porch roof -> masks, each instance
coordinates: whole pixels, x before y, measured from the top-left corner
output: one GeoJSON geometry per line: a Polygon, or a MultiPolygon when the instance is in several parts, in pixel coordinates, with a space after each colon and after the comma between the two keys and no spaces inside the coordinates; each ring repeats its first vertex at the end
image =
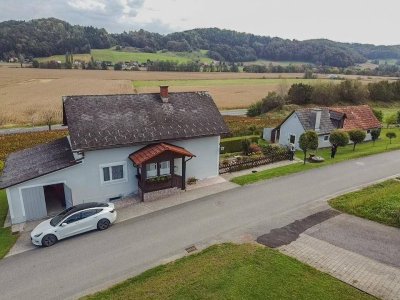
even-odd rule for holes
{"type": "Polygon", "coordinates": [[[154,158],[167,151],[184,156],[192,157],[196,156],[184,148],[166,143],[159,143],[155,144],[149,145],[129,155],[130,160],[137,166],[141,165],[146,162],[154,158]]]}

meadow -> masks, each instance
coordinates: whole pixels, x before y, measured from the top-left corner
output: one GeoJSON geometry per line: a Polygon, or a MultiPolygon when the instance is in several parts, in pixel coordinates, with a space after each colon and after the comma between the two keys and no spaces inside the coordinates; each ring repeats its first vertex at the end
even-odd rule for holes
{"type": "MultiPolygon", "coordinates": [[[[165,52],[159,51],[155,53],[148,53],[132,51],[123,51],[125,50],[118,51],[114,49],[92,49],[90,54],[74,54],[74,60],[90,61],[92,55],[94,60],[99,61],[109,61],[113,63],[121,62],[134,61],[144,63],[148,60],[156,61],[157,60],[169,60],[176,61],[180,63],[185,63],[189,62],[193,60],[197,60],[206,63],[211,63],[213,59],[211,59],[206,56],[207,51],[203,50],[188,52],[165,52]]],[[[58,61],[65,62],[65,55],[54,55],[54,56],[38,58],[38,62],[45,62],[53,60],[58,61]]]]}
{"type": "MultiPolygon", "coordinates": [[[[18,68],[15,63],[12,67],[4,66],[0,68],[0,127],[40,125],[45,123],[46,116],[50,113],[54,115],[54,123],[61,122],[61,97],[65,95],[106,94],[114,94],[135,93],[158,92],[160,84],[169,84],[171,92],[190,91],[197,91],[202,90],[209,91],[220,109],[239,108],[244,108],[264,97],[271,91],[280,91],[288,89],[291,84],[298,82],[317,82],[317,79],[313,81],[302,79],[303,74],[297,73],[268,73],[264,74],[246,73],[206,73],[200,72],[196,73],[174,72],[118,71],[110,70],[106,71],[100,70],[59,70],[24,68],[18,68]]],[[[382,79],[377,77],[361,77],[364,83],[382,79]]],[[[320,80],[328,80],[326,76],[320,76],[320,80]]]]}

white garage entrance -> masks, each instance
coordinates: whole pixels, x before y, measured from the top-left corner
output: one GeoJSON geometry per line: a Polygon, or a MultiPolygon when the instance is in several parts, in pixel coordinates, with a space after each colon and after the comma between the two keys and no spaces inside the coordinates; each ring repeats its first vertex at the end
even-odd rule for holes
{"type": "Polygon", "coordinates": [[[23,205],[24,214],[27,221],[36,220],[49,216],[53,216],[65,209],[73,205],[71,189],[64,183],[56,183],[47,185],[27,187],[20,190],[20,194],[23,205]]]}

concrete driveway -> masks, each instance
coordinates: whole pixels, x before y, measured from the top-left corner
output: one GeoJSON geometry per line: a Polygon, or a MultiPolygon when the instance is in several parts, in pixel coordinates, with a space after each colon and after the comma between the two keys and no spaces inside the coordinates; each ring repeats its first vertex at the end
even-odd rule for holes
{"type": "Polygon", "coordinates": [[[71,299],[109,286],[121,280],[140,273],[149,268],[184,254],[186,247],[194,244],[199,248],[221,241],[249,241],[264,233],[327,208],[326,199],[336,195],[396,174],[400,173],[400,152],[397,151],[342,163],[230,190],[124,222],[117,224],[104,232],[95,232],[67,240],[47,249],[37,249],[0,260],[0,283],[1,297],[5,299],[71,299]]]}
{"type": "Polygon", "coordinates": [[[298,259],[355,287],[379,298],[387,300],[400,299],[400,229],[387,226],[346,214],[340,214],[308,229],[295,240],[288,244],[279,247],[280,251],[298,259]]]}

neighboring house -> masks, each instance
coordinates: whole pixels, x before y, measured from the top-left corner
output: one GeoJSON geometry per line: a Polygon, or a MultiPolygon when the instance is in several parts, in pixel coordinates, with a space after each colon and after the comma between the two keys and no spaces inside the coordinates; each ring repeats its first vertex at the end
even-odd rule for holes
{"type": "Polygon", "coordinates": [[[371,140],[370,132],[372,129],[381,128],[381,124],[368,105],[361,105],[357,106],[329,107],[309,109],[301,109],[293,111],[279,126],[271,130],[265,129],[264,133],[269,137],[272,142],[276,142],[287,147],[292,142],[298,150],[299,148],[299,139],[302,133],[309,130],[313,130],[317,132],[319,139],[319,148],[330,147],[329,136],[332,131],[338,129],[342,129],[346,131],[357,129],[366,131],[366,141],[371,140]]]}
{"type": "Polygon", "coordinates": [[[218,176],[220,135],[228,133],[228,129],[213,100],[209,94],[204,92],[168,93],[168,87],[161,87],[160,93],[145,94],[84,96],[71,96],[63,97],[63,121],[68,127],[70,136],[32,148],[13,153],[6,160],[4,171],[0,180],[0,188],[6,189],[12,224],[42,218],[76,204],[95,201],[106,202],[132,195],[138,195],[146,201],[146,193],[173,188],[185,189],[186,180],[190,177],[202,179],[218,176]]]}

